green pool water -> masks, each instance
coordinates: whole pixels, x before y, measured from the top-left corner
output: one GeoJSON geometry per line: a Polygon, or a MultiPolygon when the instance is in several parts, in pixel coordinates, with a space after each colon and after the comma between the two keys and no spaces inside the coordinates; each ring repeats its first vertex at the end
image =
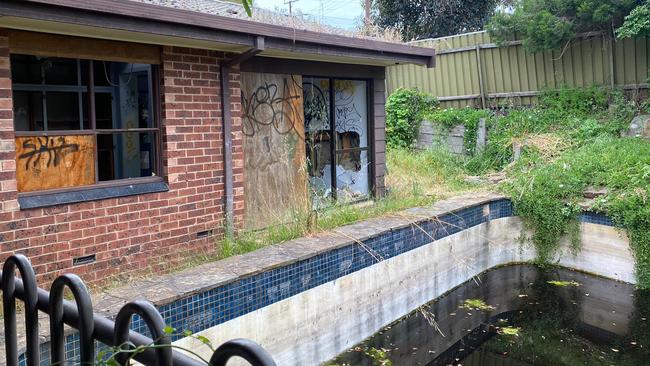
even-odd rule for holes
{"type": "Polygon", "coordinates": [[[565,269],[543,269],[529,265],[516,265],[491,270],[476,277],[381,330],[367,340],[353,347],[325,365],[424,365],[503,366],[546,365],[551,366],[570,365],[650,365],[650,292],[637,290],[631,285],[565,269]]]}

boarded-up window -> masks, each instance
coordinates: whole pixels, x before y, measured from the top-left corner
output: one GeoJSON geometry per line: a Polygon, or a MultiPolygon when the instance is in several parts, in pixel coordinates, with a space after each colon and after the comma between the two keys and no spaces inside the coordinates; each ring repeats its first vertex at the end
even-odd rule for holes
{"type": "Polygon", "coordinates": [[[155,120],[152,66],[147,64],[96,61],[11,54],[14,112],[14,123],[16,134],[17,183],[19,193],[91,185],[97,182],[156,176],[159,164],[156,159],[159,131],[155,120]]]}
{"type": "Polygon", "coordinates": [[[243,106],[243,115],[245,195],[245,218],[247,227],[252,228],[264,227],[288,220],[292,210],[301,210],[307,206],[307,188],[305,166],[304,119],[303,110],[303,97],[301,89],[302,77],[295,75],[263,74],[258,73],[242,73],[241,97],[243,106]]]}

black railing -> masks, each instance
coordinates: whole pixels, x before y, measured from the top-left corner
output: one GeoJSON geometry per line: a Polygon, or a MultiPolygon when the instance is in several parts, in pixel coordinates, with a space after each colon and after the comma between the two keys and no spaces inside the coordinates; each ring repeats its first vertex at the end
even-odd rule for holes
{"type": "MultiPolygon", "coordinates": [[[[131,358],[145,365],[180,366],[197,366],[206,364],[174,350],[162,316],[150,302],[139,300],[128,303],[121,308],[114,321],[93,312],[91,297],[84,283],[78,276],[71,274],[62,275],[53,282],[50,293],[38,287],[34,271],[28,259],[22,255],[13,255],[6,260],[3,266],[1,276],[2,299],[4,314],[4,330],[6,347],[6,361],[8,366],[17,366],[19,361],[17,338],[16,315],[16,300],[23,301],[26,330],[26,349],[24,354],[27,366],[40,366],[38,311],[49,314],[50,324],[50,349],[51,365],[61,365],[73,362],[85,365],[94,365],[98,360],[95,354],[95,340],[116,349],[115,360],[122,365],[127,364],[131,358]],[[79,360],[65,360],[65,343],[64,324],[78,330],[80,340],[79,345],[79,360]],[[147,325],[153,339],[130,330],[131,317],[135,314],[139,315],[147,325]],[[63,296],[65,287],[70,289],[75,301],[64,300],[63,296]],[[128,352],[135,347],[141,347],[138,352],[128,352]],[[16,277],[16,269],[20,274],[20,279],[16,277]]],[[[275,363],[268,353],[257,343],[244,339],[235,339],[223,344],[215,350],[210,359],[209,365],[216,366],[226,365],[227,361],[234,356],[239,356],[255,366],[275,366],[275,363]]]]}

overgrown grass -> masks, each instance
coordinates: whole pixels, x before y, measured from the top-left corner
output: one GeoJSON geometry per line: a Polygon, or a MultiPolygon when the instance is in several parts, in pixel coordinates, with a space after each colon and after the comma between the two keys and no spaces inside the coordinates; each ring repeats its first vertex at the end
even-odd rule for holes
{"type": "Polygon", "coordinates": [[[420,151],[416,151],[408,149],[390,149],[387,153],[387,167],[386,184],[392,195],[399,197],[447,197],[452,194],[467,189],[471,187],[463,180],[465,173],[463,167],[464,159],[451,153],[444,149],[435,149],[420,151]]]}
{"type": "Polygon", "coordinates": [[[627,101],[621,91],[593,87],[585,89],[564,89],[544,92],[540,97],[540,104],[533,108],[524,108],[504,110],[500,111],[500,115],[488,120],[489,138],[488,144],[483,152],[472,157],[466,165],[466,169],[474,175],[503,169],[512,162],[515,144],[521,145],[525,148],[534,148],[546,155],[557,156],[565,150],[587,142],[601,135],[618,136],[627,126],[636,109],[634,105],[627,101]],[[538,136],[547,137],[551,136],[558,143],[548,147],[548,140],[543,138],[536,144],[538,136]]]}
{"type": "Polygon", "coordinates": [[[627,128],[634,114],[647,108],[648,101],[637,104],[627,99],[621,91],[598,87],[550,90],[541,94],[537,107],[504,109],[494,113],[469,108],[459,109],[440,109],[426,113],[426,117],[446,128],[461,125],[466,127],[465,143],[469,158],[460,159],[441,151],[426,152],[414,155],[410,150],[395,150],[390,158],[394,159],[389,165],[397,174],[386,177],[389,184],[403,192],[423,196],[443,196],[462,189],[464,174],[481,175],[492,172],[505,171],[508,179],[497,188],[511,196],[517,212],[532,232],[531,240],[537,250],[539,264],[547,264],[555,258],[561,238],[568,236],[576,253],[580,248],[578,215],[583,211],[584,191],[589,187],[606,188],[608,195],[592,205],[592,209],[606,212],[628,234],[637,264],[637,278],[641,287],[650,289],[650,143],[641,139],[621,138],[621,132],[627,128]],[[486,118],[489,135],[488,144],[482,152],[475,154],[472,147],[476,139],[476,129],[479,118],[486,118]],[[515,150],[519,158],[515,161],[515,150]]]}
{"type": "Polygon", "coordinates": [[[225,240],[220,244],[221,248],[220,258],[247,253],[264,247],[361,221],[370,218],[393,214],[411,207],[426,206],[438,199],[445,198],[470,188],[463,180],[462,160],[447,151],[414,151],[402,148],[392,148],[387,153],[386,197],[357,204],[340,204],[318,211],[295,211],[286,222],[260,230],[240,232],[234,240],[225,240]]]}
{"type": "MultiPolygon", "coordinates": [[[[647,201],[650,190],[650,142],[635,138],[620,138],[620,132],[630,121],[634,113],[634,108],[617,93],[612,92],[606,97],[597,91],[591,93],[563,91],[544,97],[542,105],[534,110],[518,112],[498,122],[497,126],[508,126],[515,118],[517,122],[497,134],[496,144],[503,144],[496,148],[504,149],[506,139],[515,136],[529,142],[525,147],[521,159],[509,167],[510,182],[502,186],[503,190],[512,197],[517,214],[523,218],[527,227],[533,231],[531,239],[537,250],[539,264],[549,263],[557,251],[561,237],[569,235],[575,251],[579,250],[578,216],[582,210],[580,203],[584,202],[584,192],[588,187],[605,188],[608,194],[592,204],[592,209],[605,212],[613,218],[618,227],[625,229],[629,236],[637,266],[637,277],[640,288],[650,288],[650,206],[647,201]],[[544,131],[565,143],[548,152],[548,145],[529,143],[544,131]]],[[[503,166],[502,162],[492,166],[503,166]]]]}

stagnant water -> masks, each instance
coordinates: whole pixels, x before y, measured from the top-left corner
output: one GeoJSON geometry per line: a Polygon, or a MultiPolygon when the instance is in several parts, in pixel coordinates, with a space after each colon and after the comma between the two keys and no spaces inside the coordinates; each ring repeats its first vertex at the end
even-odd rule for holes
{"type": "Polygon", "coordinates": [[[375,335],[344,353],[325,365],[366,365],[379,366],[416,365],[513,366],[536,365],[558,366],[563,365],[650,365],[650,291],[635,290],[634,286],[566,269],[542,269],[529,265],[516,265],[491,270],[482,274],[379,331],[375,335]]]}

